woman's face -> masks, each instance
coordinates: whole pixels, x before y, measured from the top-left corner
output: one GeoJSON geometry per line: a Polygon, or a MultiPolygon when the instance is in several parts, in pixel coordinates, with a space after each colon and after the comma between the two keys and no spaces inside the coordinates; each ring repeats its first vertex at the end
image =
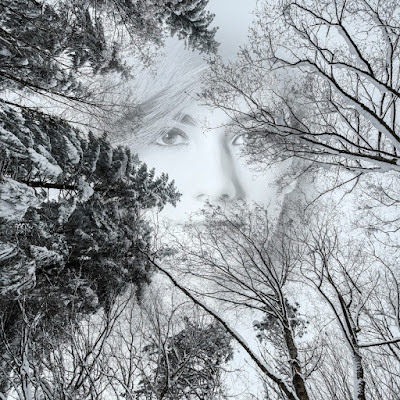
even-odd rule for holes
{"type": "Polygon", "coordinates": [[[182,195],[181,199],[176,208],[169,204],[162,210],[162,215],[178,223],[186,222],[190,214],[200,210],[206,201],[214,205],[230,203],[240,199],[255,202],[266,207],[269,212],[276,214],[280,211],[284,194],[279,191],[276,182],[288,166],[288,161],[272,167],[263,173],[255,172],[242,155],[241,151],[246,139],[245,133],[233,131],[229,124],[232,120],[221,110],[212,110],[204,106],[195,106],[182,116],[168,122],[165,132],[155,140],[138,151],[139,158],[150,167],[154,167],[158,173],[165,172],[169,174],[170,179],[174,179],[178,190],[182,195]]]}

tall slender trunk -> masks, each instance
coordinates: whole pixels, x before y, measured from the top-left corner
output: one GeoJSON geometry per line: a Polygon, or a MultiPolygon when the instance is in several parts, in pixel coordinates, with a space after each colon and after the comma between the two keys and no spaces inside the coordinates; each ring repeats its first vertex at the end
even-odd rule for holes
{"type": "Polygon", "coordinates": [[[360,353],[358,348],[357,350],[353,352],[354,373],[355,377],[354,386],[354,392],[353,399],[356,400],[366,400],[365,392],[365,388],[364,369],[362,365],[362,357],[360,353]]]}
{"type": "MultiPolygon", "coordinates": [[[[292,381],[295,392],[299,400],[309,400],[309,396],[306,388],[300,364],[298,358],[298,353],[296,345],[294,341],[292,331],[288,325],[286,325],[283,330],[285,342],[289,353],[290,359],[292,377],[292,381]]],[[[286,320],[287,324],[290,323],[286,320]]]]}

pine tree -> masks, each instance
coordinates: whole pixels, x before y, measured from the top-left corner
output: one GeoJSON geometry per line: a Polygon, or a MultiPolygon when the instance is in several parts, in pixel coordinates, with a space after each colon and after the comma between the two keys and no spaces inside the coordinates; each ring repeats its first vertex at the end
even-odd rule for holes
{"type": "Polygon", "coordinates": [[[179,196],[166,174],[156,178],[153,170],[149,171],[127,148],[112,148],[105,138],[97,138],[92,135],[87,139],[81,138],[79,131],[61,120],[25,110],[19,112],[2,103],[2,132],[0,140],[0,319],[2,330],[0,357],[5,353],[5,346],[17,345],[26,318],[36,321],[38,335],[46,330],[58,335],[57,329],[75,320],[84,313],[91,313],[101,308],[109,308],[116,296],[122,293],[129,283],[137,286],[139,297],[142,286],[150,281],[151,267],[138,249],[147,250],[151,243],[151,230],[143,215],[144,210],[156,207],[161,208],[168,202],[175,204],[179,196]]]}
{"type": "Polygon", "coordinates": [[[105,137],[99,138],[89,133],[87,138],[64,119],[53,115],[42,105],[48,103],[61,109],[58,114],[73,110],[72,105],[81,104],[97,107],[96,94],[91,87],[93,81],[103,74],[111,72],[129,76],[130,72],[122,57],[127,45],[144,62],[148,61],[147,51],[150,45],[161,46],[167,34],[177,34],[188,46],[201,51],[215,51],[214,30],[207,29],[213,16],[205,10],[206,1],[190,0],[186,2],[150,0],[62,0],[57,2],[45,0],[0,0],[0,291],[0,370],[6,373],[0,377],[0,393],[7,392],[7,373],[12,362],[17,366],[22,363],[18,349],[25,327],[32,327],[29,338],[39,343],[41,334],[61,335],[65,324],[79,320],[80,315],[110,308],[115,297],[123,292],[129,283],[135,285],[139,297],[143,285],[150,280],[151,268],[138,249],[147,250],[151,242],[151,229],[143,217],[144,211],[154,207],[162,208],[167,202],[175,204],[179,196],[166,175],[157,177],[126,148],[112,148],[105,137]],[[15,354],[14,359],[7,358],[5,348],[9,354],[15,354]]]}
{"type": "Polygon", "coordinates": [[[188,46],[208,53],[216,51],[216,44],[213,40],[216,31],[215,27],[213,30],[207,30],[213,18],[213,14],[205,13],[204,10],[208,3],[208,0],[173,0],[166,3],[166,8],[170,11],[166,19],[166,23],[171,27],[171,34],[177,34],[179,38],[186,39],[188,46]]]}
{"type": "Polygon", "coordinates": [[[139,389],[136,394],[138,400],[168,399],[174,400],[183,399],[210,399],[225,398],[221,384],[221,374],[223,364],[230,360],[233,355],[231,339],[222,326],[215,322],[204,326],[185,317],[185,327],[178,333],[164,340],[155,341],[146,346],[145,350],[152,361],[153,368],[150,374],[143,374],[139,389]]]}
{"type": "Polygon", "coordinates": [[[215,29],[209,30],[208,27],[214,16],[204,9],[208,2],[204,0],[167,1],[149,0],[126,1],[118,0],[109,1],[77,0],[66,0],[54,2],[43,0],[0,0],[0,41],[1,45],[0,58],[0,90],[26,91],[28,89],[33,93],[45,95],[54,95],[64,99],[71,99],[90,102],[90,94],[84,80],[78,73],[82,72],[87,79],[88,72],[96,74],[112,71],[129,72],[121,57],[120,48],[130,42],[138,49],[144,59],[148,43],[161,46],[166,34],[177,34],[180,38],[185,39],[189,47],[207,52],[216,51],[217,44],[214,39],[215,29]],[[120,39],[111,41],[110,36],[120,39]]]}

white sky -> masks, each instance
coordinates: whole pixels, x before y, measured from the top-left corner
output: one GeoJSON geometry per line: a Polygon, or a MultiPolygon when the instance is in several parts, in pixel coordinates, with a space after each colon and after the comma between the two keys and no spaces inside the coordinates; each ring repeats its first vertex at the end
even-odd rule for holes
{"type": "Polygon", "coordinates": [[[216,35],[216,40],[221,43],[220,48],[220,54],[225,58],[233,58],[239,48],[239,45],[244,44],[247,38],[247,32],[253,18],[252,13],[256,6],[257,0],[209,0],[208,9],[215,14],[214,22],[212,26],[218,26],[219,28],[216,35]]]}

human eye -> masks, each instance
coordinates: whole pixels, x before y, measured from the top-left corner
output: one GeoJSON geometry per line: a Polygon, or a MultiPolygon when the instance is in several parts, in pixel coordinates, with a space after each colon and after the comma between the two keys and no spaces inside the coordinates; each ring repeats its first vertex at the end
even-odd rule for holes
{"type": "Polygon", "coordinates": [[[240,146],[245,144],[249,141],[250,135],[247,133],[242,133],[235,135],[235,136],[232,140],[232,142],[231,142],[233,146],[240,146]]]}
{"type": "Polygon", "coordinates": [[[162,134],[154,143],[160,146],[177,146],[184,145],[188,144],[189,140],[187,135],[181,130],[178,128],[172,128],[162,134]]]}

